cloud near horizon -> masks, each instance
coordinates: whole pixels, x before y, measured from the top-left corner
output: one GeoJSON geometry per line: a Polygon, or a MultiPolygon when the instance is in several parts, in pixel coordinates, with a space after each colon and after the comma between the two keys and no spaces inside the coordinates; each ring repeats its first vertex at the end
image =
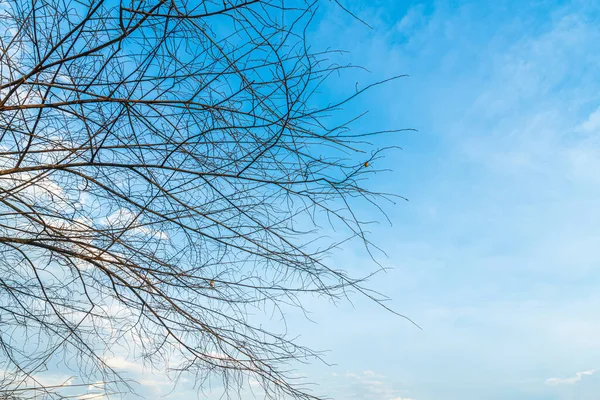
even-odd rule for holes
{"type": "Polygon", "coordinates": [[[564,378],[550,378],[546,380],[546,384],[550,386],[565,385],[570,385],[575,384],[581,381],[584,376],[590,376],[594,374],[598,370],[594,369],[592,370],[577,372],[575,376],[564,378]]]}

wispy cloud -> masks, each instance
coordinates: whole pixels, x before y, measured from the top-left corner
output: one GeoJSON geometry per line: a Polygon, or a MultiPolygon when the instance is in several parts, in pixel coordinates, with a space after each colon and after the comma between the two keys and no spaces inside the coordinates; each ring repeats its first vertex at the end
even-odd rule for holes
{"type": "Polygon", "coordinates": [[[600,130],[600,108],[598,108],[588,116],[588,117],[579,127],[581,131],[591,133],[598,133],[600,130]]]}
{"type": "Polygon", "coordinates": [[[396,389],[389,381],[386,376],[377,373],[371,370],[366,370],[361,372],[352,372],[341,374],[334,373],[333,376],[345,379],[344,386],[347,387],[351,387],[355,394],[359,394],[361,398],[366,399],[389,400],[415,400],[408,397],[401,397],[409,391],[396,389]]]}
{"type": "Polygon", "coordinates": [[[564,378],[550,378],[546,380],[546,384],[551,386],[564,385],[571,385],[579,382],[584,378],[582,377],[592,375],[598,370],[594,369],[595,370],[590,370],[576,373],[575,376],[564,378]]]}

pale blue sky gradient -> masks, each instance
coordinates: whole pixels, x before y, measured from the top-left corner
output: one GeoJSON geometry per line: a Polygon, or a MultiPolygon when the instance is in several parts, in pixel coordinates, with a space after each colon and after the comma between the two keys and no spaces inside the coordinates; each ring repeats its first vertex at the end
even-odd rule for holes
{"type": "MultiPolygon", "coordinates": [[[[338,364],[331,384],[337,386],[340,399],[391,400],[398,397],[420,400],[503,399],[596,400],[600,392],[600,374],[578,374],[600,368],[600,210],[598,206],[600,191],[600,10],[597,2],[519,1],[451,1],[430,2],[376,1],[353,3],[353,10],[375,28],[371,31],[339,11],[331,11],[315,35],[328,38],[332,47],[350,49],[349,62],[366,66],[372,73],[359,74],[343,89],[350,90],[354,84],[406,73],[411,76],[370,93],[362,105],[376,104],[364,123],[417,128],[419,133],[404,133],[387,140],[404,148],[384,163],[395,171],[380,178],[380,185],[411,200],[389,209],[394,226],[374,228],[377,239],[390,257],[382,263],[395,269],[373,281],[373,285],[393,297],[392,306],[422,324],[423,332],[365,303],[328,309],[316,315],[314,343],[332,350],[331,359],[338,364]]],[[[360,268],[360,255],[344,257],[349,266],[360,268]]]]}

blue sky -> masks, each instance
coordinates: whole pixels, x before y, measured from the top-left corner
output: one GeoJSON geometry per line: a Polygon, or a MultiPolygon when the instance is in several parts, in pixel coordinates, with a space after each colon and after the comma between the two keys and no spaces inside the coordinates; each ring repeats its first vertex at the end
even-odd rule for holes
{"type": "MultiPolygon", "coordinates": [[[[381,225],[373,230],[375,238],[389,255],[382,263],[394,269],[371,284],[393,298],[392,306],[414,319],[425,328],[422,332],[365,302],[322,309],[312,317],[319,323],[310,327],[315,333],[305,338],[319,347],[331,349],[330,360],[339,365],[322,371],[321,388],[335,387],[337,398],[387,400],[406,398],[421,400],[497,399],[596,399],[600,389],[600,375],[591,372],[600,366],[599,265],[598,239],[600,176],[600,105],[598,69],[600,62],[599,7],[593,2],[523,1],[451,1],[430,2],[377,1],[354,3],[352,9],[375,29],[370,30],[332,7],[314,35],[331,41],[331,47],[351,50],[344,60],[367,67],[372,73],[357,73],[345,86],[338,82],[330,88],[343,93],[359,84],[405,73],[411,76],[366,95],[359,106],[372,109],[363,126],[416,127],[419,133],[404,133],[382,141],[404,147],[382,163],[395,171],[376,179],[379,186],[411,199],[388,209],[394,226],[381,225]]],[[[357,251],[342,258],[349,268],[361,269],[365,257],[357,251]]]]}
{"type": "MultiPolygon", "coordinates": [[[[473,400],[490,399],[538,400],[596,400],[600,388],[600,313],[599,197],[600,193],[600,8],[592,1],[448,1],[430,2],[379,0],[349,2],[349,7],[374,28],[370,30],[333,5],[325,5],[311,35],[322,46],[350,50],[341,60],[364,66],[371,71],[348,74],[326,87],[334,96],[350,93],[360,86],[398,74],[411,75],[369,92],[346,110],[371,110],[357,128],[415,128],[419,130],[381,138],[379,144],[403,147],[376,166],[394,170],[372,179],[376,187],[405,196],[411,200],[386,209],[394,225],[382,224],[372,229],[374,239],[389,255],[379,260],[392,270],[373,279],[370,285],[393,298],[389,305],[421,324],[423,331],[364,300],[330,306],[309,298],[306,303],[315,325],[292,313],[289,318],[290,332],[302,332],[301,342],[318,349],[329,349],[327,361],[337,364],[331,367],[317,364],[299,367],[309,380],[320,384],[315,390],[341,400],[473,400]]],[[[148,398],[160,398],[172,388],[132,362],[117,359],[115,363],[148,386],[142,393],[148,398]]],[[[369,263],[361,249],[346,249],[335,261],[360,274],[369,263]]],[[[164,398],[194,398],[185,381],[179,389],[164,398]]]]}

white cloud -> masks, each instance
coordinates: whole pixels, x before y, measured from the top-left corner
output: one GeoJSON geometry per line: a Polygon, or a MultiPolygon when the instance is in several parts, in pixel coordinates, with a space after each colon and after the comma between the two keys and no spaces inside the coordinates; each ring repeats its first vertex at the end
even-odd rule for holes
{"type": "Polygon", "coordinates": [[[106,383],[102,381],[98,381],[89,385],[88,386],[88,391],[100,390],[104,390],[105,384],[106,383]]]}
{"type": "Polygon", "coordinates": [[[597,109],[588,116],[587,120],[582,123],[581,123],[579,127],[581,131],[586,132],[598,132],[600,129],[600,107],[597,109]]]}
{"type": "Polygon", "coordinates": [[[406,390],[399,390],[393,387],[391,383],[387,381],[386,376],[379,374],[371,370],[363,370],[365,371],[354,373],[351,372],[343,374],[332,373],[333,376],[346,378],[345,387],[351,387],[354,392],[360,394],[361,398],[365,399],[390,400],[415,400],[407,397],[397,397],[399,396],[408,393],[406,390]]]}
{"type": "Polygon", "coordinates": [[[592,375],[596,372],[595,368],[594,370],[590,370],[576,373],[575,376],[564,378],[550,378],[546,380],[546,384],[550,386],[565,385],[571,385],[579,382],[584,378],[582,377],[592,375]]]}
{"type": "Polygon", "coordinates": [[[105,393],[101,392],[103,393],[89,393],[77,396],[77,399],[80,400],[102,400],[106,399],[105,393]]]}
{"type": "Polygon", "coordinates": [[[141,374],[145,371],[143,365],[138,363],[132,362],[123,357],[111,357],[105,359],[106,364],[113,368],[121,370],[126,370],[134,373],[141,374]]]}
{"type": "Polygon", "coordinates": [[[409,33],[411,30],[420,25],[425,21],[424,10],[423,5],[416,5],[418,6],[411,7],[402,18],[397,22],[395,26],[398,31],[404,33],[409,33]]]}
{"type": "Polygon", "coordinates": [[[151,236],[163,240],[168,240],[169,238],[167,233],[153,229],[145,225],[139,220],[139,216],[135,213],[127,209],[121,208],[101,221],[101,225],[110,226],[116,228],[122,229],[126,228],[130,233],[151,236]]]}
{"type": "Polygon", "coordinates": [[[260,386],[260,382],[258,380],[251,378],[248,382],[250,386],[255,387],[260,386]]]}
{"type": "Polygon", "coordinates": [[[160,389],[158,388],[173,386],[173,382],[167,379],[140,379],[139,382],[141,385],[155,389],[160,389]]]}
{"type": "Polygon", "coordinates": [[[365,370],[364,372],[363,370],[363,375],[369,376],[373,376],[376,374],[373,371],[369,370],[365,370]]]}

